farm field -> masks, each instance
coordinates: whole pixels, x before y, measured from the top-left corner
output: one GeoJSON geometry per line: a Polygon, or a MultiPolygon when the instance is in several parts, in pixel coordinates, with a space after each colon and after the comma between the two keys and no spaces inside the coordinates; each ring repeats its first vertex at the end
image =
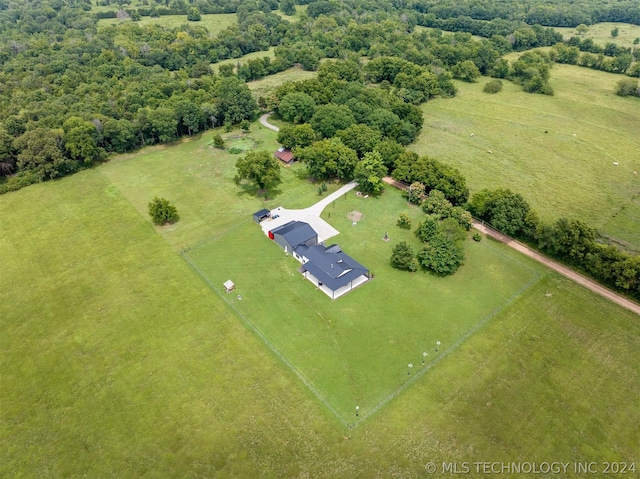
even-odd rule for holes
{"type": "Polygon", "coordinates": [[[459,93],[454,99],[436,99],[423,106],[425,123],[421,135],[411,149],[444,161],[460,169],[466,177],[472,193],[483,188],[507,187],[523,195],[544,220],[551,221],[563,216],[585,220],[603,233],[631,249],[640,250],[640,175],[640,158],[637,153],[640,149],[640,117],[637,113],[640,107],[638,99],[617,97],[613,92],[619,76],[568,65],[555,65],[551,74],[551,84],[556,93],[551,97],[524,93],[519,86],[503,80],[503,91],[494,95],[484,94],[481,89],[488,78],[472,84],[458,82],[459,93]]]}
{"type": "MultiPolygon", "coordinates": [[[[394,395],[448,352],[453,351],[462,339],[531,286],[540,273],[528,263],[521,263],[514,254],[487,242],[466,242],[467,262],[456,275],[445,279],[421,273],[411,275],[391,268],[389,260],[393,246],[401,239],[420,245],[411,232],[396,228],[397,212],[409,210],[399,191],[391,190],[380,200],[358,198],[352,191],[325,209],[325,218],[342,232],[327,243],[338,242],[345,252],[370,269],[375,275],[374,279],[335,301],[330,300],[297,272],[299,262],[283,253],[249,218],[222,234],[189,249],[185,256],[215,290],[220,293],[224,281],[232,279],[242,300],[238,300],[235,294],[221,294],[251,329],[255,330],[344,424],[353,424],[355,405],[360,407],[359,421],[382,407],[394,395]],[[347,216],[354,209],[365,215],[354,228],[347,216]],[[391,241],[381,241],[386,231],[390,232],[391,241]]],[[[414,222],[420,221],[421,210],[413,208],[414,222]]]]}
{"type": "MultiPolygon", "coordinates": [[[[3,287],[0,291],[0,376],[2,383],[2,407],[0,411],[0,477],[194,477],[425,477],[425,463],[448,461],[639,461],[637,444],[640,338],[637,317],[542,269],[540,278],[377,412],[352,429],[341,423],[237,316],[225,297],[221,298],[179,254],[185,248],[190,256],[215,235],[214,244],[246,229],[258,235],[256,251],[285,265],[281,252],[247,218],[266,202],[232,184],[234,155],[209,148],[212,131],[190,141],[143,150],[61,180],[37,185],[0,197],[0,253],[3,287]],[[174,227],[154,228],[147,215],[146,205],[156,194],[174,201],[182,218],[174,227]]],[[[439,284],[430,275],[393,272],[384,266],[386,252],[403,233],[387,224],[400,202],[391,189],[379,200],[356,204],[353,197],[325,212],[343,233],[336,238],[347,252],[376,272],[375,280],[333,303],[297,276],[290,290],[312,302],[327,318],[335,307],[346,311],[363,300],[381,301],[407,308],[383,286],[403,281],[418,282],[403,297],[420,294],[428,298],[443,294],[473,268],[473,259],[490,265],[492,252],[512,256],[506,247],[486,240],[471,246],[460,278],[452,277],[439,284]],[[337,219],[354,207],[365,214],[358,226],[342,226],[337,219]],[[370,244],[358,236],[361,232],[373,237],[370,244]],[[391,242],[379,240],[388,228],[391,242]]],[[[307,183],[301,167],[284,170],[284,182],[267,204],[302,207],[317,200],[316,186],[307,183]]],[[[252,135],[259,147],[272,148],[275,134],[252,124],[252,135]]],[[[465,298],[456,297],[450,313],[464,321],[465,298]]],[[[489,282],[486,275],[469,285],[469,290],[482,292],[489,282]]],[[[402,359],[399,382],[406,374],[404,356],[387,344],[387,351],[402,359]]],[[[423,349],[415,338],[405,350],[423,349]]],[[[456,335],[442,322],[442,334],[456,335]]],[[[284,267],[276,278],[289,281],[284,267]]],[[[242,307],[253,307],[252,292],[242,307]]],[[[479,306],[490,309],[492,298],[479,306]]],[[[218,258],[228,263],[228,251],[218,258]]],[[[305,313],[299,322],[313,321],[305,313]]],[[[509,285],[497,294],[508,295],[509,285]]]]}
{"type": "MultiPolygon", "coordinates": [[[[159,25],[171,28],[175,28],[185,24],[196,26],[205,27],[212,36],[227,28],[236,24],[237,19],[236,14],[201,14],[201,21],[193,22],[188,21],[186,15],[165,15],[157,17],[152,17],[146,16],[141,18],[141,20],[134,22],[141,26],[150,25],[159,25]]],[[[119,19],[112,18],[98,20],[98,26],[108,26],[121,23],[119,19]]],[[[114,10],[112,6],[106,10],[114,10]]]]}
{"type": "Polygon", "coordinates": [[[577,36],[581,38],[592,38],[596,44],[603,46],[607,43],[614,43],[618,45],[630,48],[634,47],[633,42],[636,38],[640,38],[640,26],[631,24],[623,23],[603,22],[588,26],[588,30],[583,36],[577,33],[575,28],[565,27],[554,27],[555,30],[563,34],[564,39],[567,40],[573,36],[577,36]],[[619,30],[619,34],[615,38],[611,36],[611,32],[616,26],[619,30]]]}

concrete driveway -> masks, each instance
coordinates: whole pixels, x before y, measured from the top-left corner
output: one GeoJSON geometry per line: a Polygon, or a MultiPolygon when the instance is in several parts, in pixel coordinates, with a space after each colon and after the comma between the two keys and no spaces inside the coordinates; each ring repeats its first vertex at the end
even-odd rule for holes
{"type": "Polygon", "coordinates": [[[340,232],[334,228],[320,217],[321,214],[325,207],[357,186],[357,182],[352,181],[308,208],[302,209],[286,209],[280,206],[270,211],[272,218],[261,222],[261,226],[266,236],[270,231],[278,227],[291,221],[300,221],[308,223],[318,234],[318,241],[323,242],[336,235],[340,232]],[[276,214],[278,217],[273,219],[276,214]]]}

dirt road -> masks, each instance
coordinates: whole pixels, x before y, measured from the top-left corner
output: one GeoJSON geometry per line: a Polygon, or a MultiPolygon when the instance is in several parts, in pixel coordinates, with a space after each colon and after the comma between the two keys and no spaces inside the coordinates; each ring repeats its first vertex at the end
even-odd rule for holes
{"type": "MultiPolygon", "coordinates": [[[[505,244],[527,256],[537,261],[597,294],[612,301],[628,310],[640,315],[640,305],[614,292],[579,273],[543,255],[521,243],[480,222],[474,220],[473,224],[474,228],[491,237],[505,244]]],[[[389,177],[385,177],[384,182],[400,189],[406,190],[408,186],[389,177]]]]}
{"type": "Polygon", "coordinates": [[[277,132],[279,131],[279,127],[276,126],[269,123],[268,124],[268,119],[272,112],[270,112],[263,115],[259,118],[259,122],[264,126],[268,128],[277,132]]]}

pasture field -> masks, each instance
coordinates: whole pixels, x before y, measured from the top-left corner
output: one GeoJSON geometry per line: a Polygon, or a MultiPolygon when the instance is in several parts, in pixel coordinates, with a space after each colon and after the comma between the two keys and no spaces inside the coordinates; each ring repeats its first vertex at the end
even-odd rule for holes
{"type": "Polygon", "coordinates": [[[472,194],[483,188],[507,187],[523,195],[544,220],[553,221],[562,216],[583,219],[603,233],[631,249],[640,250],[640,135],[640,99],[616,97],[613,90],[621,76],[568,65],[554,65],[550,82],[556,92],[554,96],[533,95],[523,92],[519,86],[503,80],[503,92],[492,95],[481,92],[486,78],[472,84],[458,82],[459,93],[454,99],[436,99],[423,105],[425,123],[418,141],[409,147],[421,154],[426,154],[459,168],[466,177],[472,194]]]}
{"type": "MultiPolygon", "coordinates": [[[[143,16],[140,21],[134,22],[142,26],[155,24],[171,28],[176,28],[182,25],[187,24],[195,26],[205,27],[211,35],[216,35],[223,30],[236,24],[237,20],[236,14],[201,14],[201,21],[193,22],[187,21],[187,15],[166,15],[155,17],[143,16]]],[[[98,26],[107,26],[121,23],[119,19],[108,18],[98,20],[98,26]]],[[[106,10],[113,10],[113,7],[110,7],[106,10]]]]}
{"type": "MultiPolygon", "coordinates": [[[[220,242],[246,227],[258,236],[257,225],[241,220],[266,204],[251,191],[232,185],[234,155],[209,148],[210,132],[189,141],[143,150],[61,180],[36,185],[0,197],[0,397],[0,477],[312,477],[316,478],[425,477],[425,464],[458,461],[634,461],[637,465],[640,333],[636,316],[543,269],[540,278],[376,413],[352,429],[342,424],[260,340],[179,254],[216,234],[220,242]],[[157,194],[176,203],[182,219],[171,227],[155,228],[149,220],[145,206],[157,194]]],[[[387,190],[381,199],[354,206],[365,214],[361,223],[336,237],[349,253],[377,271],[375,280],[333,303],[297,276],[291,290],[320,307],[323,314],[369,299],[377,291],[403,312],[392,274],[380,265],[374,247],[390,248],[401,232],[389,226],[390,244],[380,241],[397,197],[387,190]],[[372,246],[356,235],[366,228],[374,235],[372,246]]],[[[286,168],[284,182],[268,203],[302,208],[317,199],[316,186],[306,183],[302,169],[286,168]]],[[[402,297],[443,295],[460,280],[454,277],[437,284],[434,277],[403,274],[401,281],[416,281],[415,291],[401,292],[402,297]]],[[[493,251],[512,256],[505,246],[485,241],[471,245],[461,276],[474,268],[472,258],[489,265],[493,251]]],[[[260,236],[254,242],[267,258],[286,265],[276,246],[260,236]]],[[[275,135],[252,124],[252,134],[267,148],[275,135]]],[[[464,296],[449,306],[454,316],[468,306],[464,296]]],[[[405,351],[416,349],[419,362],[422,345],[412,337],[405,351]]],[[[330,219],[341,229],[338,203],[330,219]]],[[[284,293],[276,299],[297,307],[284,293]]],[[[481,291],[486,285],[469,284],[470,291],[481,291]]],[[[372,377],[366,387],[377,388],[378,378],[372,377]]],[[[307,324],[316,318],[304,315],[299,321],[307,324]]],[[[221,251],[220,260],[228,263],[228,251],[221,251]]],[[[376,341],[393,332],[381,330],[376,341]]],[[[336,325],[345,335],[351,326],[336,325]]],[[[487,275],[475,282],[492,283],[487,275]]],[[[245,303],[252,307],[252,292],[245,303]]],[[[570,470],[566,477],[581,477],[570,470]]],[[[440,472],[429,477],[449,477],[440,472]]]]}
{"type": "MultiPolygon", "coordinates": [[[[411,274],[393,269],[389,264],[392,247],[401,239],[420,245],[410,232],[395,227],[399,211],[409,211],[398,190],[385,192],[386,198],[377,200],[358,198],[353,191],[326,208],[324,217],[342,232],[327,243],[338,242],[345,252],[369,268],[375,275],[374,279],[333,302],[298,273],[299,262],[287,256],[245,215],[244,221],[223,234],[190,249],[186,254],[187,258],[214,289],[220,293],[224,281],[232,279],[242,300],[238,300],[236,294],[222,295],[248,326],[256,331],[283,360],[345,424],[353,424],[355,405],[360,407],[360,421],[384,406],[387,400],[455,347],[468,334],[529,287],[540,274],[529,265],[518,262],[513,254],[486,242],[466,241],[467,261],[457,274],[448,278],[440,278],[424,273],[411,274]],[[363,219],[354,228],[347,216],[353,209],[364,213],[363,219]],[[394,241],[384,242],[382,238],[387,230],[394,241]],[[436,341],[442,342],[436,354],[436,341]]],[[[413,208],[414,221],[418,222],[422,214],[418,208],[413,208]]]]}
{"type": "Polygon", "coordinates": [[[265,97],[272,93],[279,86],[287,81],[296,81],[316,77],[317,73],[312,71],[305,71],[298,67],[293,67],[281,72],[271,75],[259,80],[255,80],[247,83],[255,98],[259,98],[261,95],[265,97]]]}
{"type": "Polygon", "coordinates": [[[260,58],[268,57],[271,59],[275,58],[274,51],[274,47],[271,47],[269,50],[265,51],[252,52],[237,58],[231,58],[220,61],[212,64],[217,72],[221,65],[231,64],[235,66],[246,63],[249,60],[260,58]]]}
{"type": "MultiPolygon", "coordinates": [[[[592,38],[596,44],[603,46],[607,43],[614,43],[618,45],[630,48],[634,47],[633,42],[636,38],[640,38],[640,26],[626,23],[620,23],[604,22],[588,26],[588,30],[583,36],[577,33],[575,28],[565,27],[554,27],[555,30],[563,34],[564,39],[567,40],[573,36],[584,38],[592,38]],[[615,38],[611,36],[611,32],[616,26],[619,30],[619,34],[615,38]]],[[[640,48],[637,44],[635,48],[640,48]]]]}

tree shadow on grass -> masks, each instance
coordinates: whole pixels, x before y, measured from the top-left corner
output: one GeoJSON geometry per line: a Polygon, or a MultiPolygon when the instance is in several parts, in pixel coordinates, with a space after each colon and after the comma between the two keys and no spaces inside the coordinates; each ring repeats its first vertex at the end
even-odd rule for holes
{"type": "Polygon", "coordinates": [[[236,196],[240,198],[249,197],[253,197],[260,198],[264,201],[270,201],[276,198],[282,194],[282,190],[278,187],[273,187],[266,189],[261,189],[256,185],[244,182],[238,185],[238,190],[236,196]]]}

